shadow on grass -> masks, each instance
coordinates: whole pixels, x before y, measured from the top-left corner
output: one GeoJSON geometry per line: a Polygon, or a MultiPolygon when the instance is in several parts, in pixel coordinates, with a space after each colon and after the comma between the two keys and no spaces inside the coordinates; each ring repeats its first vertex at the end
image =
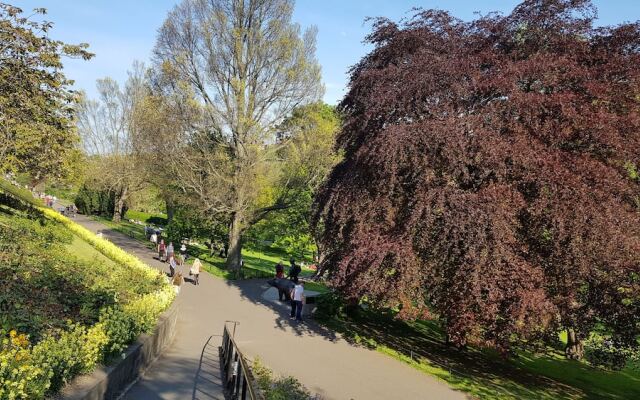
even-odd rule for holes
{"type": "Polygon", "coordinates": [[[506,360],[494,352],[472,349],[460,350],[447,345],[442,331],[435,321],[421,321],[406,323],[394,319],[392,314],[364,311],[354,317],[321,321],[307,320],[301,325],[289,319],[290,305],[263,298],[268,287],[265,280],[226,281],[228,285],[238,288],[245,299],[277,311],[277,316],[274,321],[274,329],[290,329],[297,335],[319,335],[327,340],[335,341],[341,338],[356,346],[363,346],[398,359],[425,373],[438,377],[454,388],[470,393],[474,398],[487,399],[635,399],[640,398],[640,388],[635,373],[599,371],[577,361],[564,360],[559,354],[535,356],[529,353],[522,353],[514,359],[506,360]]]}
{"type": "Polygon", "coordinates": [[[341,333],[346,340],[354,344],[367,346],[406,362],[418,369],[441,378],[454,387],[467,391],[480,398],[585,399],[625,399],[640,398],[640,388],[633,377],[624,372],[610,372],[597,370],[577,361],[572,361],[550,355],[536,356],[529,353],[521,353],[513,359],[505,360],[496,353],[471,349],[459,350],[447,345],[443,333],[434,321],[420,321],[408,324],[394,319],[392,315],[364,311],[355,317],[328,321],[327,325],[341,333]]]}

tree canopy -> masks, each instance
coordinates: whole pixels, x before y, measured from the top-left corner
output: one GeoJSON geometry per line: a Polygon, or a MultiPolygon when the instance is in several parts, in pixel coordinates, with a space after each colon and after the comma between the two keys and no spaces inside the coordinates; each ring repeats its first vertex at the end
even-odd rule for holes
{"type": "Polygon", "coordinates": [[[580,339],[598,327],[620,346],[636,346],[640,328],[640,188],[637,174],[640,152],[640,23],[594,28],[595,9],[588,0],[526,0],[507,15],[491,14],[466,23],[443,11],[419,10],[413,18],[399,23],[377,18],[367,39],[375,48],[352,69],[349,90],[340,107],[346,119],[337,140],[346,157],[336,166],[317,197],[314,223],[325,226],[319,237],[326,250],[324,264],[334,285],[352,299],[366,298],[375,304],[401,305],[400,316],[409,318],[430,312],[443,318],[450,340],[456,344],[479,343],[506,350],[516,342],[554,335],[561,329],[569,329],[580,339]]]}
{"type": "MultiPolygon", "coordinates": [[[[76,156],[77,135],[74,129],[74,104],[77,96],[70,88],[71,83],[63,73],[62,57],[80,57],[88,61],[93,55],[86,51],[87,44],[71,45],[49,38],[48,33],[52,27],[52,23],[23,16],[23,10],[0,2],[0,171],[28,172],[36,182],[46,177],[58,177],[64,174],[76,156]]],[[[45,9],[35,9],[34,14],[45,14],[45,9]]]]}
{"type": "Polygon", "coordinates": [[[143,64],[134,61],[132,70],[128,72],[128,78],[122,90],[117,82],[110,78],[99,79],[96,84],[99,96],[97,100],[83,98],[78,107],[78,127],[85,152],[90,156],[87,171],[87,183],[93,190],[104,191],[114,197],[112,221],[119,222],[123,216],[125,207],[131,196],[145,187],[148,180],[145,173],[143,156],[147,149],[143,148],[139,124],[140,110],[147,92],[145,85],[146,81],[145,76],[146,70],[143,64]]]}
{"type": "Polygon", "coordinates": [[[277,158],[278,146],[275,139],[275,128],[297,106],[316,101],[321,93],[320,68],[315,57],[315,29],[303,32],[292,20],[293,0],[210,1],[184,0],[171,11],[159,32],[154,54],[158,88],[162,96],[169,99],[187,98],[196,109],[195,114],[184,117],[188,113],[183,104],[172,108],[172,118],[187,129],[179,130],[168,143],[172,146],[169,150],[179,162],[174,164],[173,172],[185,193],[197,199],[203,213],[228,220],[229,226],[229,256],[226,262],[230,268],[239,270],[242,238],[246,230],[270,212],[288,207],[287,199],[273,194],[288,194],[287,190],[276,193],[272,189],[282,176],[281,164],[277,158]]]}

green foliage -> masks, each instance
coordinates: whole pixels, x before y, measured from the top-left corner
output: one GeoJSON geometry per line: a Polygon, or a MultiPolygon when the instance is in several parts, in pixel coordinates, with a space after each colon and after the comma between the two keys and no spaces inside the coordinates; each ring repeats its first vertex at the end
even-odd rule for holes
{"type": "Polygon", "coordinates": [[[344,314],[346,305],[343,298],[338,294],[334,292],[329,292],[321,295],[317,296],[317,307],[316,311],[314,315],[317,319],[326,320],[339,316],[344,314]]]}
{"type": "Polygon", "coordinates": [[[75,198],[74,202],[80,213],[87,215],[96,215],[109,216],[113,215],[115,204],[115,194],[112,192],[104,190],[94,190],[85,185],[83,185],[78,192],[75,198]]]}
{"type": "Polygon", "coordinates": [[[0,344],[0,399],[20,399],[43,398],[45,393],[50,388],[50,380],[53,375],[53,371],[47,364],[36,361],[29,347],[29,342],[25,334],[18,334],[12,330],[7,338],[4,331],[0,331],[0,333],[3,338],[0,344]]]}
{"type": "Polygon", "coordinates": [[[640,177],[637,167],[634,163],[630,162],[625,162],[624,167],[626,170],[630,179],[633,180],[638,180],[640,177]]]}
{"type": "Polygon", "coordinates": [[[49,391],[55,392],[77,375],[91,372],[102,359],[103,349],[108,340],[107,334],[103,329],[103,324],[97,324],[89,328],[79,325],[69,324],[68,329],[51,332],[45,338],[32,348],[32,354],[35,364],[44,365],[52,370],[52,374],[49,391]]]}
{"type": "Polygon", "coordinates": [[[163,226],[167,225],[167,220],[166,215],[162,215],[152,214],[140,211],[127,210],[125,217],[126,220],[133,219],[131,220],[139,221],[150,224],[159,226],[163,226]]]}
{"type": "Polygon", "coordinates": [[[2,203],[11,202],[14,207],[16,201],[22,202],[28,205],[37,206],[42,206],[43,204],[41,200],[35,199],[29,190],[14,185],[2,178],[0,178],[0,192],[4,193],[8,196],[3,199],[2,203]]]}
{"type": "Polygon", "coordinates": [[[584,343],[585,349],[585,358],[590,364],[611,370],[618,371],[623,369],[628,365],[636,365],[640,360],[640,351],[636,348],[632,348],[622,345],[616,343],[614,338],[593,331],[590,336],[584,343]]]}
{"type": "MultiPolygon", "coordinates": [[[[67,172],[78,152],[75,147],[78,138],[74,128],[74,104],[76,97],[70,87],[72,82],[67,79],[62,72],[62,57],[69,57],[89,59],[93,56],[86,51],[87,44],[71,45],[49,38],[48,33],[53,24],[49,22],[37,22],[22,15],[23,10],[0,2],[0,57],[3,61],[0,71],[0,109],[3,116],[0,126],[0,171],[28,172],[36,182],[47,176],[62,176],[67,172]]],[[[35,14],[45,14],[45,9],[38,9],[35,14]]]]}
{"type": "Polygon", "coordinates": [[[284,161],[282,178],[287,184],[279,183],[274,189],[274,196],[287,198],[285,209],[269,214],[248,232],[249,237],[255,240],[273,242],[275,246],[283,249],[288,253],[301,257],[306,254],[312,254],[317,251],[309,225],[311,207],[317,186],[325,179],[330,169],[340,160],[340,155],[334,149],[335,136],[341,124],[340,118],[334,107],[321,103],[315,103],[296,108],[289,117],[279,127],[278,139],[282,144],[278,154],[284,161]],[[280,190],[287,191],[287,196],[282,196],[280,190]]]}
{"type": "Polygon", "coordinates": [[[140,333],[152,330],[159,314],[172,302],[175,292],[162,276],[139,260],[106,240],[100,238],[51,209],[39,208],[39,219],[32,219],[20,211],[9,212],[6,203],[3,209],[8,215],[0,214],[0,276],[7,277],[0,288],[0,340],[0,400],[21,398],[38,399],[55,392],[76,375],[90,372],[100,363],[120,354],[140,333]],[[94,257],[93,261],[75,258],[69,251],[79,238],[83,239],[110,260],[107,264],[94,257]]]}
{"type": "Polygon", "coordinates": [[[222,231],[220,224],[212,224],[204,219],[198,211],[192,208],[180,206],[176,208],[171,223],[168,224],[166,232],[169,237],[174,239],[189,238],[205,238],[209,239],[214,235],[221,239],[225,237],[225,232],[222,231]]]}
{"type": "Polygon", "coordinates": [[[267,367],[263,365],[260,359],[256,358],[251,367],[252,372],[259,388],[263,393],[265,400],[310,400],[315,398],[311,394],[297,379],[291,376],[287,377],[280,377],[274,376],[273,372],[267,367]]]}

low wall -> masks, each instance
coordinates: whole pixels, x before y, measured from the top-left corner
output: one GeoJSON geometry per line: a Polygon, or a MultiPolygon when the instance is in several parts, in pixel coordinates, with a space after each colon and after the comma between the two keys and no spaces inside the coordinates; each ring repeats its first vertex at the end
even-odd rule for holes
{"type": "Polygon", "coordinates": [[[88,400],[117,399],[127,389],[172,342],[175,335],[176,325],[178,314],[177,297],[170,308],[160,315],[158,322],[154,331],[151,335],[142,334],[138,340],[127,348],[123,359],[109,366],[96,369],[93,374],[78,377],[71,381],[62,391],[58,398],[68,400],[88,400]]]}

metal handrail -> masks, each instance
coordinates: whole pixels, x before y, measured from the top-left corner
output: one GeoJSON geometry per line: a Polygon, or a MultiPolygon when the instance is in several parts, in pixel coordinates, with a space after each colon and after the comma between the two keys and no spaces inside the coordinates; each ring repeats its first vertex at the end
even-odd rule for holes
{"type": "MultiPolygon", "coordinates": [[[[225,322],[222,341],[221,353],[223,380],[224,387],[231,399],[247,400],[263,400],[259,390],[255,385],[255,381],[244,357],[236,343],[225,322]]],[[[226,321],[230,323],[236,321],[226,321]]],[[[234,326],[234,335],[235,333],[235,324],[234,326]]]]}

